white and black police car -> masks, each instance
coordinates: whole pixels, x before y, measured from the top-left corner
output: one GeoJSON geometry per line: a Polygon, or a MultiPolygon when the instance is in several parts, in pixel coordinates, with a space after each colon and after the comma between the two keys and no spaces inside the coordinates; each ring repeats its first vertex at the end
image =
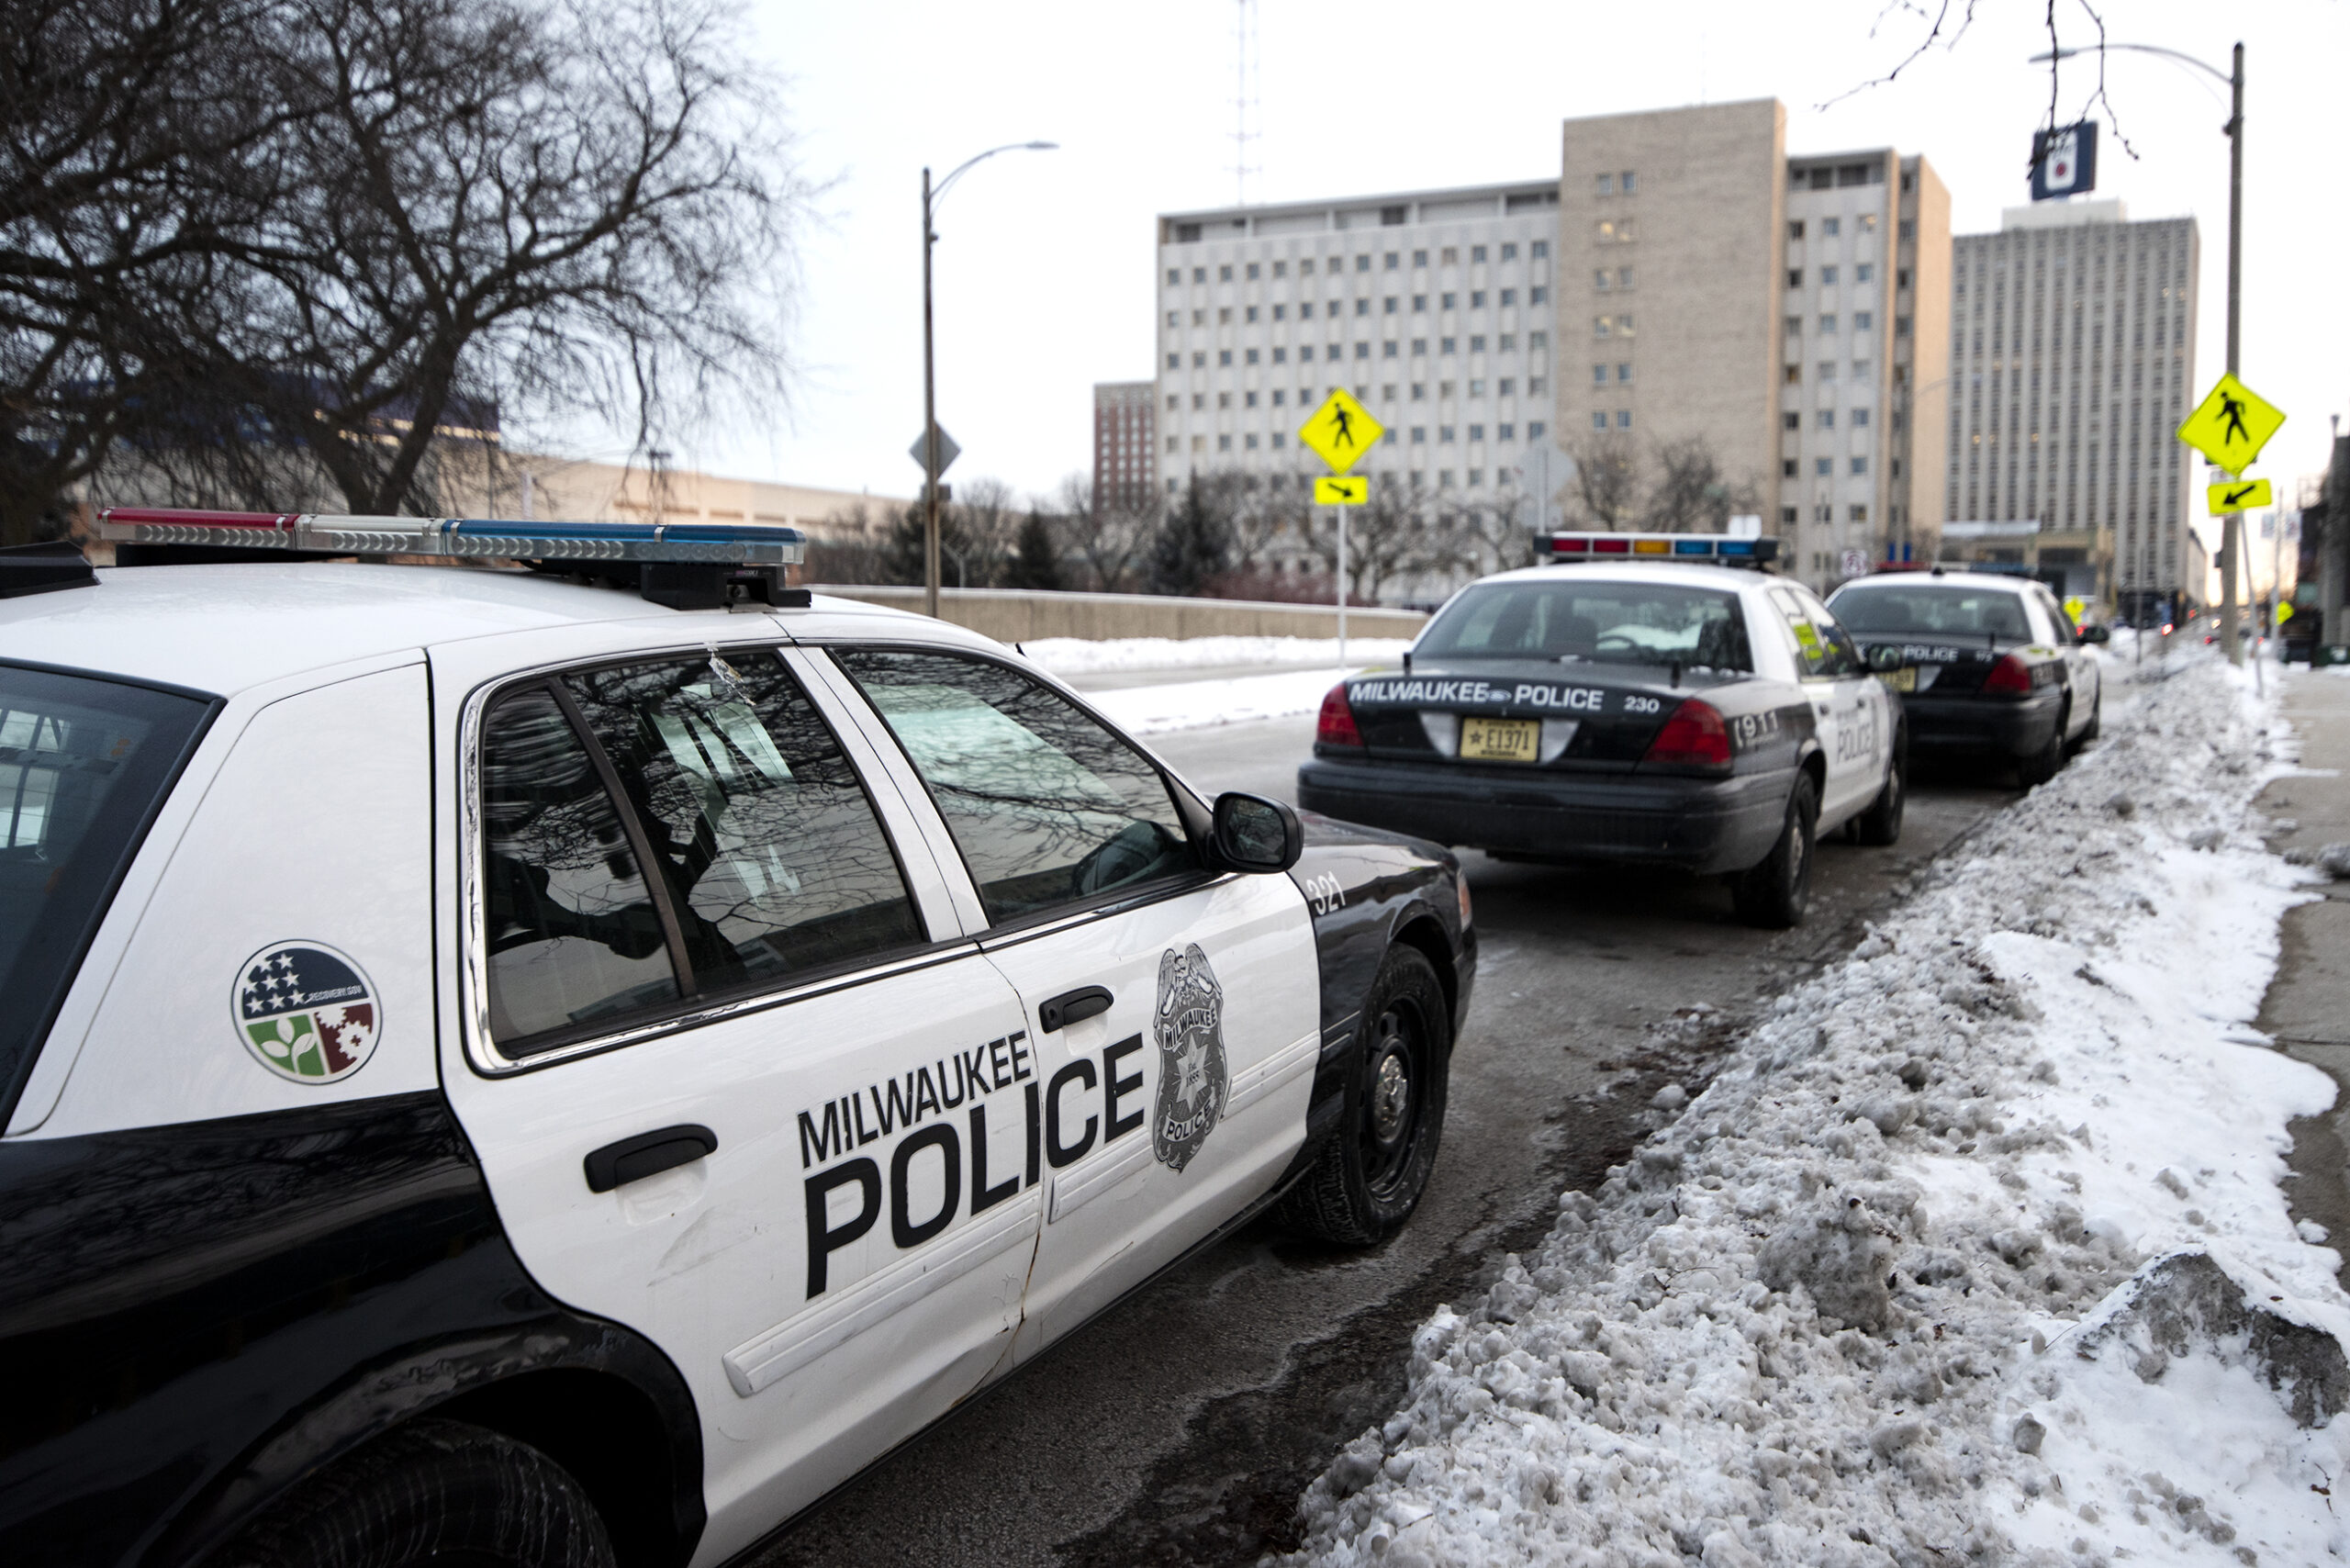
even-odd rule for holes
{"type": "Polygon", "coordinates": [[[781,587],[792,531],[115,511],[100,522],[122,566],[94,574],[72,549],[0,552],[0,1561],[15,1564],[707,1564],[733,1558],[872,1461],[1184,1255],[1269,1205],[1339,1243],[1371,1244],[1404,1221],[1428,1177],[1475,961],[1467,891],[1446,852],[1237,794],[1205,800],[1049,678],[974,633],[781,587]],[[539,572],[303,560],[423,554],[539,564],[539,572]]]}
{"type": "Polygon", "coordinates": [[[1851,580],[1838,588],[1828,602],[1870,660],[1902,694],[1912,744],[1923,755],[2014,762],[2021,783],[2030,788],[2053,777],[2072,751],[2098,734],[2101,720],[2101,666],[2092,646],[2110,640],[2104,627],[2077,628],[2047,586],[2032,578],[1938,568],[1883,573],[1851,580]]]}
{"type": "Polygon", "coordinates": [[[1505,857],[1611,863],[1729,876],[1738,913],[1761,926],[1792,926],[1806,913],[1816,836],[1852,823],[1862,843],[1888,846],[1898,838],[1906,796],[1906,736],[1901,705],[1871,673],[1835,616],[1804,586],[1769,573],[1777,541],[1694,534],[1567,533],[1537,536],[1547,565],[1493,575],[1460,591],[1426,627],[1398,670],[1371,672],[1341,682],[1324,700],[1313,758],[1299,770],[1299,802],[1313,810],[1505,857]]]}

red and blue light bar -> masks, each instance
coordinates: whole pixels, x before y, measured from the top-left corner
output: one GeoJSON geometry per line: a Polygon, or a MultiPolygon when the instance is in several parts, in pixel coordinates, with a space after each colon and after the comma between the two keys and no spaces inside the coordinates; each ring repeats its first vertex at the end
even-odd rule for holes
{"type": "Polygon", "coordinates": [[[645,523],[246,512],[173,509],[115,508],[100,512],[97,530],[100,538],[133,544],[263,549],[343,555],[417,555],[457,558],[623,563],[768,566],[796,565],[804,558],[806,537],[799,529],[776,524],[645,523]]]}
{"type": "Polygon", "coordinates": [[[1723,534],[1692,534],[1546,532],[1535,535],[1537,557],[1549,564],[1565,564],[1604,558],[1626,558],[1636,561],[1762,567],[1777,560],[1779,541],[1774,538],[1738,537],[1723,534]]]}

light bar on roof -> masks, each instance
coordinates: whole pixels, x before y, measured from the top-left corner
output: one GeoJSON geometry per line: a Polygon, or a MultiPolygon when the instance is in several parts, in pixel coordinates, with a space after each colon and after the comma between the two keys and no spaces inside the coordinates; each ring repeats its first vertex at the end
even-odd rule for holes
{"type": "Polygon", "coordinates": [[[625,563],[778,566],[801,562],[806,537],[796,528],[767,524],[719,524],[696,521],[665,524],[234,512],[167,509],[118,508],[100,512],[99,537],[136,544],[243,548],[335,554],[442,556],[455,558],[625,563]]]}
{"type": "Polygon", "coordinates": [[[1779,541],[1774,538],[1735,537],[1724,534],[1693,534],[1544,532],[1535,535],[1537,557],[1550,564],[1566,564],[1606,557],[1624,557],[1638,561],[1759,567],[1776,561],[1779,541]]]}

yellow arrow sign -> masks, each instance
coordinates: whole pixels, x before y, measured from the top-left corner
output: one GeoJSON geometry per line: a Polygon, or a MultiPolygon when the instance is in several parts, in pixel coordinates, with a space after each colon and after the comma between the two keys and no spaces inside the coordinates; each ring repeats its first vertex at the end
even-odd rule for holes
{"type": "Polygon", "coordinates": [[[2291,601],[2281,601],[2277,605],[2276,619],[2280,625],[2293,617],[2297,609],[2291,601]]]}
{"type": "Polygon", "coordinates": [[[2286,420],[2284,412],[2258,397],[2233,375],[2225,374],[2178,429],[2177,437],[2204,454],[2212,464],[2231,475],[2241,475],[2286,420]]]}
{"type": "Polygon", "coordinates": [[[2272,505],[2272,487],[2267,479],[2250,479],[2213,485],[2207,487],[2210,515],[2220,516],[2250,509],[2272,505]]]}
{"type": "Polygon", "coordinates": [[[1299,431],[1299,439],[1325,461],[1335,473],[1345,474],[1380,437],[1384,430],[1349,393],[1336,388],[1299,431]]]}
{"type": "Polygon", "coordinates": [[[1314,502],[1317,505],[1357,505],[1364,503],[1368,498],[1369,479],[1366,476],[1320,477],[1315,480],[1314,502]]]}

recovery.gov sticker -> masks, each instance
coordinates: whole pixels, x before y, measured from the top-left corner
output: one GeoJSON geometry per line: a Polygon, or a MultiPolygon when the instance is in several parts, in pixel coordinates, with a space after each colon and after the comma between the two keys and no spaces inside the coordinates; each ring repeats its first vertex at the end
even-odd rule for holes
{"type": "Polygon", "coordinates": [[[381,1020],[373,986],[352,959],[316,943],[282,943],[263,949],[244,964],[232,995],[232,1014],[249,1046],[264,1065],[285,1078],[305,1083],[330,1082],[351,1075],[365,1064],[377,1041],[381,1020]]]}

